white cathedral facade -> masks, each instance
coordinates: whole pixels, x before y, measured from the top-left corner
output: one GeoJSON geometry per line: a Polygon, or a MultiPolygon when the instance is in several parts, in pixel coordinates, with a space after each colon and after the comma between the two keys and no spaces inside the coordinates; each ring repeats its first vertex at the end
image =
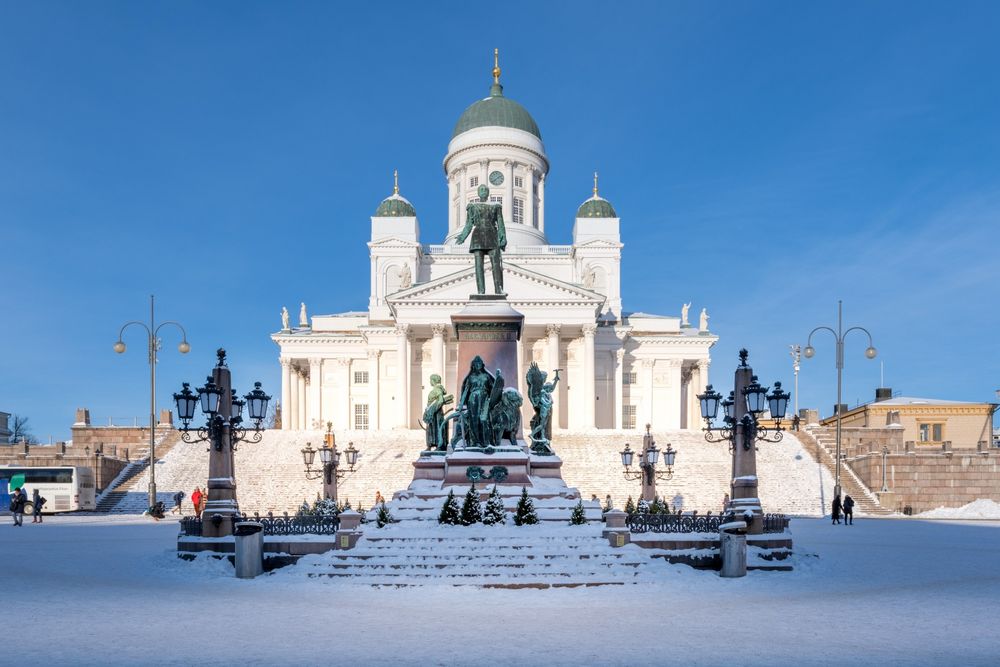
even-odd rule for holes
{"type": "MultiPolygon", "coordinates": [[[[592,196],[578,207],[570,244],[551,244],[546,234],[545,190],[549,164],[537,125],[523,106],[504,96],[497,66],[489,96],[468,107],[457,122],[443,164],[448,186],[448,228],[440,243],[424,243],[415,208],[395,190],[371,216],[370,259],[370,294],[368,310],[307,317],[303,306],[297,327],[286,322],[271,338],[280,347],[282,429],[317,429],[332,421],[336,429],[418,429],[431,374],[440,374],[448,391],[454,393],[468,369],[457,369],[457,346],[449,317],[462,309],[476,288],[472,253],[454,240],[463,227],[466,207],[482,183],[490,187],[490,200],[501,204],[509,244],[504,254],[504,286],[509,305],[525,316],[518,348],[519,388],[524,393],[524,375],[533,360],[545,371],[562,369],[554,404],[553,428],[557,430],[637,429],[650,422],[658,429],[697,428],[701,424],[696,396],[707,384],[711,348],[718,338],[709,332],[703,309],[698,327],[687,324],[687,306],[682,317],[630,312],[623,308],[620,278],[621,255],[620,221],[611,203],[598,195],[596,177],[592,196]]],[[[525,424],[532,410],[525,400],[525,424]]]]}

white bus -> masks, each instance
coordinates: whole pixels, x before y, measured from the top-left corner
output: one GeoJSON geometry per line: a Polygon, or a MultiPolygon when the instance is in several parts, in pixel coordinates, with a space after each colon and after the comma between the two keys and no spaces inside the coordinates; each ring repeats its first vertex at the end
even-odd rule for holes
{"type": "Polygon", "coordinates": [[[46,514],[96,509],[96,490],[93,470],[86,467],[28,467],[9,465],[0,465],[0,509],[7,510],[10,504],[10,496],[17,487],[27,494],[28,502],[25,509],[25,514],[31,514],[33,510],[31,499],[35,488],[46,501],[41,511],[46,514]]]}

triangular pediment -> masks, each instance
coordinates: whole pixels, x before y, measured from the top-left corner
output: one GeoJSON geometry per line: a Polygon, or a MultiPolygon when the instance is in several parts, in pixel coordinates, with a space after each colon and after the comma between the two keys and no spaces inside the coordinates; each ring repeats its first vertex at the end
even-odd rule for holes
{"type": "MultiPolygon", "coordinates": [[[[510,303],[535,304],[558,303],[598,307],[605,302],[605,297],[598,293],[513,264],[504,263],[504,287],[510,303]]],[[[416,285],[387,296],[386,301],[393,306],[408,306],[424,304],[465,303],[476,288],[474,267],[470,266],[461,270],[435,280],[416,285]]],[[[488,290],[492,291],[492,277],[487,267],[486,281],[488,290]]]]}
{"type": "Polygon", "coordinates": [[[421,244],[412,241],[406,240],[396,237],[384,237],[368,243],[369,248],[405,248],[410,249],[416,247],[421,247],[421,244]]]}

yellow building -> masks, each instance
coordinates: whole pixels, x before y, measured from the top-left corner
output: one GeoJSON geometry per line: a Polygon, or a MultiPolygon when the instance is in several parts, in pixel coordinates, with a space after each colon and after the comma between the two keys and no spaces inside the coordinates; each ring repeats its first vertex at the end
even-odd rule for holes
{"type": "MultiPolygon", "coordinates": [[[[978,403],[898,396],[859,406],[844,412],[841,421],[843,427],[883,427],[890,423],[898,423],[904,428],[904,442],[912,441],[918,449],[923,447],[940,449],[945,442],[950,442],[953,449],[977,449],[982,441],[988,446],[992,437],[992,416],[996,405],[989,403],[978,403]],[[898,412],[898,418],[894,415],[890,422],[889,412],[898,412]]],[[[830,417],[821,421],[822,426],[835,426],[837,417],[830,417]]]]}

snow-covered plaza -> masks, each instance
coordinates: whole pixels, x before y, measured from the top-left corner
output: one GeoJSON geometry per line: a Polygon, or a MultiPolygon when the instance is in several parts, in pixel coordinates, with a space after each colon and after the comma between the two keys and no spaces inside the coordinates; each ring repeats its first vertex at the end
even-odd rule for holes
{"type": "Polygon", "coordinates": [[[231,564],[206,558],[187,563],[176,558],[177,523],[138,517],[48,517],[43,525],[0,530],[6,610],[20,619],[4,650],[8,663],[22,665],[455,665],[493,663],[516,665],[995,665],[999,654],[1000,522],[974,522],[861,519],[853,526],[831,526],[828,519],[794,519],[794,572],[751,572],[744,579],[720,579],[717,573],[664,563],[651,580],[616,586],[538,590],[494,590],[443,583],[401,588],[372,587],[335,579],[310,579],[300,573],[306,561],[254,580],[236,580],[231,564]]]}

